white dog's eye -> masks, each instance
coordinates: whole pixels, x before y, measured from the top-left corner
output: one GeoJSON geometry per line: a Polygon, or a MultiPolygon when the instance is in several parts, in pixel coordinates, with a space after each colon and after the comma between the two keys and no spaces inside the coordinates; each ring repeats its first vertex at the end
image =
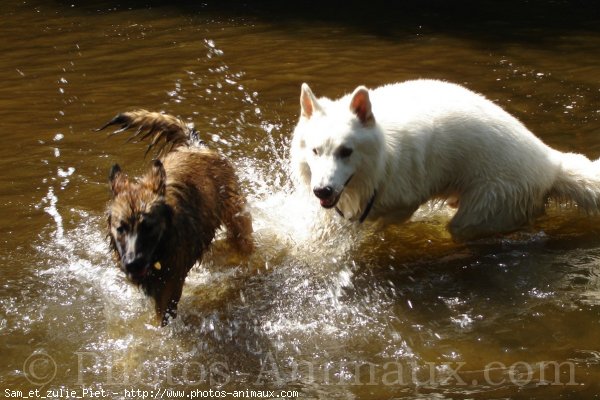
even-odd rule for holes
{"type": "Polygon", "coordinates": [[[317,148],[313,148],[312,151],[315,156],[318,156],[319,154],[318,150],[317,148]]]}
{"type": "Polygon", "coordinates": [[[340,158],[346,158],[348,157],[352,154],[353,150],[353,149],[343,146],[339,149],[338,154],[340,158]]]}

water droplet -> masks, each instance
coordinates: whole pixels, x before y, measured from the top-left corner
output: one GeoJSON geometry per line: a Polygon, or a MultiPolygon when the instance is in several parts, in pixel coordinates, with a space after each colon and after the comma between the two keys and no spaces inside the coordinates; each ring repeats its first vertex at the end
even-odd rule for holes
{"type": "Polygon", "coordinates": [[[63,170],[62,168],[58,168],[57,173],[58,176],[61,177],[67,177],[71,175],[75,172],[75,168],[73,167],[68,167],[67,170],[63,170]]]}

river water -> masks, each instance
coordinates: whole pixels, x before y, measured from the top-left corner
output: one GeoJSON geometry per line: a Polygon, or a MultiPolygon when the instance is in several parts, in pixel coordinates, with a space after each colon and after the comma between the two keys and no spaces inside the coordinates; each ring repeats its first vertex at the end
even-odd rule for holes
{"type": "Polygon", "coordinates": [[[0,242],[0,389],[6,398],[38,389],[52,398],[91,397],[90,389],[104,391],[108,398],[171,397],[220,391],[259,390],[309,399],[513,399],[598,398],[600,390],[600,218],[581,214],[573,205],[551,204],[547,215],[532,228],[511,236],[464,245],[453,244],[444,228],[453,211],[439,206],[424,206],[409,223],[383,230],[344,224],[335,218],[328,222],[315,201],[293,193],[287,164],[290,135],[298,116],[300,84],[307,81],[318,96],[338,97],[363,84],[371,87],[412,78],[436,78],[458,82],[485,95],[510,111],[553,148],[600,157],[600,18],[593,2],[465,3],[428,2],[428,7],[412,4],[303,2],[292,6],[275,2],[245,3],[128,2],[28,1],[4,0],[0,6],[1,53],[0,242]],[[138,107],[169,112],[193,122],[205,140],[234,160],[254,216],[258,252],[244,265],[233,263],[219,240],[200,266],[194,268],[186,282],[178,319],[162,330],[152,324],[152,307],[139,291],[127,284],[109,256],[105,227],[108,169],[117,161],[132,174],[140,173],[150,160],[143,158],[144,147],[91,131],[120,111],[138,107]]]}

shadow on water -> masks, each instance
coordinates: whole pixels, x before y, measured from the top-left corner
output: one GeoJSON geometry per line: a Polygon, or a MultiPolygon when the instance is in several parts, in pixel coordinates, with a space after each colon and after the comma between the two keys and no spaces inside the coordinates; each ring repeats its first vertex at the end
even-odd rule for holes
{"type": "Polygon", "coordinates": [[[593,0],[563,0],[499,1],[489,0],[485,1],[463,0],[452,1],[440,0],[390,2],[382,0],[368,1],[304,1],[284,2],[275,0],[251,1],[232,0],[222,1],[191,2],[179,0],[171,1],[124,1],[115,6],[114,2],[98,1],[89,2],[60,0],[56,2],[64,7],[74,5],[90,12],[107,12],[131,9],[174,7],[189,15],[200,15],[213,14],[221,18],[225,16],[238,18],[251,17],[292,30],[313,25],[326,26],[341,26],[391,40],[406,36],[436,33],[456,36],[486,46],[500,46],[504,43],[518,42],[551,45],[558,36],[568,33],[599,30],[600,11],[593,0]],[[544,35],[531,35],[542,30],[544,35]]]}

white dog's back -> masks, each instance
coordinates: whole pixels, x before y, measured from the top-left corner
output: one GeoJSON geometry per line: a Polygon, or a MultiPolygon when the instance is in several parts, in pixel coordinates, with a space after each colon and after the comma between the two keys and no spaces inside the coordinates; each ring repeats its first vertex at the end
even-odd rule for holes
{"type": "Polygon", "coordinates": [[[459,209],[448,227],[454,237],[459,240],[515,230],[542,213],[549,195],[572,200],[588,211],[597,212],[600,201],[600,168],[582,155],[559,153],[545,145],[515,118],[484,97],[455,84],[431,80],[419,80],[383,86],[370,91],[360,87],[352,94],[335,101],[315,98],[307,85],[301,97],[303,113],[295,130],[292,146],[292,161],[301,181],[310,186],[321,199],[323,192],[318,189],[330,187],[337,197],[332,200],[321,200],[326,204],[335,203],[340,213],[350,219],[381,218],[389,222],[403,222],[421,205],[432,198],[450,199],[459,209]],[[338,148],[351,149],[351,156],[341,159],[338,148]]]}

